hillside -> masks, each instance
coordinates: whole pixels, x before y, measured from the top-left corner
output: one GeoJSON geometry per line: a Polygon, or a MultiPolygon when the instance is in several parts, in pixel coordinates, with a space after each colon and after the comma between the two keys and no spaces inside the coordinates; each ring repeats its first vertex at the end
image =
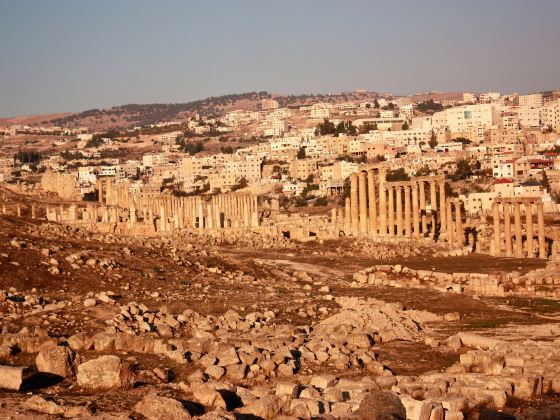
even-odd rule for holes
{"type": "MultiPolygon", "coordinates": [[[[195,115],[210,117],[222,115],[226,112],[239,109],[255,111],[259,109],[261,100],[265,98],[274,98],[279,102],[279,106],[293,108],[318,102],[327,102],[332,103],[373,101],[374,98],[392,96],[374,92],[358,91],[329,94],[314,94],[286,95],[261,91],[226,95],[183,103],[127,104],[104,109],[91,109],[76,113],[63,113],[13,117],[0,119],[0,127],[8,126],[17,124],[34,126],[38,125],[59,126],[71,128],[86,127],[93,131],[105,131],[111,129],[123,130],[137,126],[144,126],[164,121],[184,120],[195,115]]],[[[437,101],[462,99],[462,93],[452,92],[433,92],[411,95],[412,101],[419,102],[431,99],[437,101]]]]}
{"type": "Polygon", "coordinates": [[[59,114],[48,114],[36,116],[26,116],[0,119],[0,126],[7,126],[15,124],[63,126],[71,128],[82,127],[88,127],[94,131],[108,130],[112,128],[123,129],[153,124],[158,122],[185,119],[197,114],[203,116],[217,116],[229,111],[238,109],[249,110],[258,110],[261,100],[265,98],[272,98],[277,99],[281,107],[296,107],[317,102],[327,102],[334,103],[350,101],[367,101],[380,96],[377,92],[349,92],[333,94],[314,94],[288,95],[276,94],[263,91],[227,95],[182,103],[165,104],[161,103],[151,104],[131,104],[116,106],[106,109],[92,109],[77,113],[59,114]]]}

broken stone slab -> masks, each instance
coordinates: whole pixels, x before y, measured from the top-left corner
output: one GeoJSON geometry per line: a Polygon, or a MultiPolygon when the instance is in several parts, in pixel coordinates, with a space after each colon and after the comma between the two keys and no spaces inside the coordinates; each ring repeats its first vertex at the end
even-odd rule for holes
{"type": "Polygon", "coordinates": [[[74,357],[73,352],[66,347],[57,346],[59,347],[44,349],[39,352],[36,358],[36,362],[37,370],[40,372],[50,373],[65,378],[71,376],[74,372],[74,364],[73,366],[74,357]]]}
{"type": "Polygon", "coordinates": [[[20,367],[6,366],[0,365],[0,389],[6,389],[10,390],[19,391],[25,377],[28,372],[26,367],[20,367]]]}
{"type": "Polygon", "coordinates": [[[34,411],[41,413],[52,415],[61,415],[65,413],[65,409],[53,401],[48,400],[38,395],[34,395],[24,402],[23,406],[28,409],[34,411]]]}
{"type": "Polygon", "coordinates": [[[282,396],[266,396],[257,400],[246,406],[236,410],[240,414],[252,415],[258,418],[262,418],[266,420],[273,419],[279,415],[283,409],[287,409],[292,399],[289,395],[284,395],[282,396]]]}
{"type": "Polygon", "coordinates": [[[492,350],[497,346],[504,343],[503,341],[498,339],[486,337],[476,334],[471,333],[459,332],[456,336],[460,339],[463,346],[474,347],[484,349],[488,349],[492,350]]]}
{"type": "Polygon", "coordinates": [[[414,417],[407,416],[407,410],[397,395],[391,392],[375,391],[365,395],[362,399],[355,413],[360,420],[384,418],[400,418],[405,419],[414,417]]]}
{"type": "Polygon", "coordinates": [[[192,393],[193,399],[204,406],[216,409],[217,408],[221,408],[226,409],[227,405],[225,400],[219,392],[211,386],[207,384],[199,384],[201,385],[194,386],[191,391],[192,393]]]}
{"type": "Polygon", "coordinates": [[[190,414],[185,409],[180,401],[170,398],[154,395],[147,395],[134,406],[133,411],[141,415],[148,420],[187,420],[192,418],[190,414]]]}
{"type": "Polygon", "coordinates": [[[106,355],[80,364],[77,369],[77,382],[79,386],[92,389],[106,389],[119,388],[126,389],[132,387],[134,380],[134,376],[128,363],[124,363],[118,356],[106,355]]]}

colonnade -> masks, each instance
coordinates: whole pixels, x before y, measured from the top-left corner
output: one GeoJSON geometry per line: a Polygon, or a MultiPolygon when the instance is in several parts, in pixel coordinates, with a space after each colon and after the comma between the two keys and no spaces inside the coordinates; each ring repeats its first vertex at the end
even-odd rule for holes
{"type": "MultiPolygon", "coordinates": [[[[410,181],[400,182],[392,182],[386,181],[386,172],[382,169],[378,170],[371,169],[350,175],[350,196],[346,200],[344,210],[340,209],[333,211],[332,217],[340,227],[356,236],[365,235],[372,237],[394,237],[419,238],[428,236],[432,238],[448,230],[447,222],[450,218],[448,214],[444,178],[440,176],[430,177],[416,177],[410,181]]],[[[455,220],[461,220],[461,206],[457,205],[459,213],[455,213],[455,220]]]]}
{"type": "Polygon", "coordinates": [[[501,256],[522,258],[523,257],[533,258],[537,256],[540,258],[548,258],[548,253],[546,245],[544,219],[544,207],[541,198],[528,198],[518,197],[516,198],[496,198],[493,203],[493,239],[492,254],[496,256],[501,256]],[[537,217],[536,232],[534,224],[533,215],[535,208],[537,217]],[[512,213],[513,215],[513,234],[512,231],[512,213]],[[501,218],[503,214],[503,231],[501,218]]]}
{"type": "Polygon", "coordinates": [[[131,225],[138,222],[138,211],[143,221],[157,219],[156,230],[164,232],[179,228],[220,229],[234,227],[250,227],[259,225],[257,196],[244,193],[231,193],[212,196],[209,201],[204,201],[200,196],[190,197],[177,197],[155,193],[131,193],[129,182],[115,183],[109,178],[107,179],[97,181],[98,201],[106,205],[129,209],[130,216],[129,220],[131,225]]]}

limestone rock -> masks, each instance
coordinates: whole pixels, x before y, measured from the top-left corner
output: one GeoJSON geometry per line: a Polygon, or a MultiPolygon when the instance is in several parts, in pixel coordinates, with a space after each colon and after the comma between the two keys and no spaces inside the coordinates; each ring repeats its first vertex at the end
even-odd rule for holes
{"type": "Polygon", "coordinates": [[[57,346],[57,347],[44,349],[39,352],[36,358],[36,362],[37,370],[40,372],[50,373],[64,378],[70,376],[74,373],[73,361],[74,357],[73,352],[66,347],[57,346]]]}
{"type": "Polygon", "coordinates": [[[52,415],[60,415],[65,413],[65,409],[53,401],[46,400],[46,399],[38,395],[34,395],[24,402],[24,407],[30,410],[35,411],[41,413],[52,415]]]}
{"type": "Polygon", "coordinates": [[[405,408],[397,395],[390,392],[379,391],[375,391],[366,395],[362,400],[356,413],[359,420],[373,420],[387,418],[407,420],[407,413],[405,408]]]}
{"type": "Polygon", "coordinates": [[[272,419],[279,415],[283,406],[281,398],[274,396],[266,396],[259,399],[242,408],[237,410],[239,413],[252,415],[256,417],[265,419],[266,420],[272,419]]]}
{"type": "Polygon", "coordinates": [[[191,419],[191,417],[180,402],[174,399],[155,395],[147,395],[134,406],[133,411],[141,415],[149,420],[172,420],[177,419],[181,420],[191,419]]]}
{"type": "Polygon", "coordinates": [[[83,363],[78,366],[77,375],[77,381],[78,385],[86,388],[95,389],[130,388],[134,382],[134,377],[129,365],[122,362],[117,356],[107,355],[83,363]]]}
{"type": "Polygon", "coordinates": [[[24,378],[25,367],[0,366],[0,389],[5,389],[18,391],[20,388],[24,378]]]}

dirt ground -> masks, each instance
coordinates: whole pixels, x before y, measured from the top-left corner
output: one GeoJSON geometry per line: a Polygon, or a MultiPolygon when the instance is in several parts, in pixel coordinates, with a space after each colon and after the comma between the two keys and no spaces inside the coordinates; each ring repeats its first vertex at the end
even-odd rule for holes
{"type": "MultiPolygon", "coordinates": [[[[337,255],[336,248],[344,244],[337,242],[301,244],[297,249],[258,250],[198,245],[191,251],[177,250],[170,246],[153,246],[149,240],[142,245],[124,245],[81,236],[73,233],[66,236],[33,232],[36,222],[0,215],[0,290],[14,289],[22,295],[33,293],[52,300],[72,303],[64,308],[52,312],[57,315],[24,313],[14,318],[3,318],[4,331],[16,332],[24,328],[41,327],[54,337],[68,336],[80,332],[92,334],[103,330],[106,321],[118,314],[118,307],[104,304],[85,309],[82,304],[88,293],[113,292],[118,305],[134,301],[155,309],[165,306],[174,313],[192,309],[203,315],[221,315],[229,309],[241,312],[277,310],[276,324],[309,325],[327,316],[319,311],[302,317],[300,307],[313,308],[325,307],[332,313],[337,311],[336,297],[374,298],[387,302],[399,302],[407,309],[425,310],[440,315],[452,312],[459,312],[460,320],[430,325],[435,337],[442,340],[460,331],[475,331],[505,337],[530,331],[542,326],[542,339],[546,339],[546,326],[560,322],[560,305],[554,300],[523,298],[477,298],[429,290],[370,286],[359,288],[349,288],[353,273],[376,264],[402,264],[414,269],[434,269],[447,272],[475,272],[490,273],[516,270],[522,273],[545,266],[542,260],[494,258],[479,255],[464,257],[415,257],[406,259],[376,260],[373,256],[361,255],[351,258],[337,255]],[[74,254],[81,254],[82,261],[91,258],[110,260],[109,268],[84,264],[75,269],[65,258],[74,254]],[[329,287],[333,300],[327,301],[315,291],[315,284],[329,287]],[[222,273],[243,271],[247,278],[243,281],[235,281],[222,273]],[[51,274],[51,257],[58,261],[59,274],[51,274]],[[295,273],[305,271],[311,280],[306,282],[296,278],[295,273]],[[311,291],[303,286],[310,284],[314,286],[311,291]],[[17,247],[12,244],[15,237],[19,243],[17,247]]],[[[416,375],[429,371],[442,370],[459,360],[459,353],[431,347],[417,342],[394,341],[374,346],[379,358],[396,375],[416,375]]],[[[100,413],[115,413],[128,410],[143,392],[140,388],[122,392],[107,392],[94,398],[69,384],[63,382],[52,386],[33,389],[37,393],[57,396],[61,402],[89,403],[100,413]]],[[[164,364],[174,372],[174,381],[186,380],[192,369],[147,354],[121,354],[146,370],[164,364]]],[[[1,392],[0,397],[0,414],[15,415],[9,409],[12,403],[25,399],[20,393],[1,392]]],[[[34,355],[20,354],[10,359],[9,364],[33,365],[34,355]]],[[[0,313],[7,314],[6,307],[0,305],[0,313]]],[[[520,408],[512,405],[512,412],[520,408]]],[[[80,355],[86,359],[92,355],[80,355]]]]}

